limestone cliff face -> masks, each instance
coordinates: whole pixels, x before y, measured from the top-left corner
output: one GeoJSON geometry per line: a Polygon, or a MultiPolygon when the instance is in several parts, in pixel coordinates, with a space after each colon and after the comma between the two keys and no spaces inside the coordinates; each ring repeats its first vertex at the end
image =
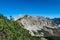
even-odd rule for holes
{"type": "Polygon", "coordinates": [[[58,31],[58,28],[56,24],[53,24],[53,20],[50,20],[50,19],[39,16],[35,16],[25,15],[21,15],[17,16],[14,20],[14,21],[18,21],[20,23],[21,22],[25,29],[30,31],[28,32],[33,36],[40,36],[38,37],[45,36],[54,36],[56,31],[57,29],[58,31]]]}

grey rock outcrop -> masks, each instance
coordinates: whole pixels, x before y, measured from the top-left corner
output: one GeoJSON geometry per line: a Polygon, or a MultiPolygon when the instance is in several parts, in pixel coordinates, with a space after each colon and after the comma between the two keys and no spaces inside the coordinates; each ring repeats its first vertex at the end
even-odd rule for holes
{"type": "Polygon", "coordinates": [[[42,37],[46,35],[47,37],[47,35],[50,36],[54,36],[56,34],[54,33],[56,29],[57,31],[58,29],[58,28],[55,23],[53,26],[53,20],[39,16],[35,16],[25,15],[20,15],[18,16],[14,19],[14,21],[18,21],[20,23],[21,22],[24,27],[24,29],[29,30],[29,32],[31,35],[32,36],[37,36],[42,37]]]}

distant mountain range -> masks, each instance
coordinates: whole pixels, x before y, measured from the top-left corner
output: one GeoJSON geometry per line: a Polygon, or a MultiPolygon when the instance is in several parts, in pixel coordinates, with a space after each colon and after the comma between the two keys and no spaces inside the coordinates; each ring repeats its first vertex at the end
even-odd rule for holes
{"type": "Polygon", "coordinates": [[[53,20],[58,24],[60,24],[60,18],[53,18],[55,19],[51,19],[53,20]]]}

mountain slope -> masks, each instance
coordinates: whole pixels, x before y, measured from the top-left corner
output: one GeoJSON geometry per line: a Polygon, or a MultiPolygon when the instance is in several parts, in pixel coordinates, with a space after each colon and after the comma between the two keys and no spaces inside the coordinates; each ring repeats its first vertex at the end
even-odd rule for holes
{"type": "MultiPolygon", "coordinates": [[[[45,40],[48,39],[48,40],[60,40],[60,37],[57,37],[57,36],[51,36],[49,37],[49,35],[51,35],[49,32],[42,29],[42,30],[40,30],[40,31],[38,30],[39,33],[44,32],[42,34],[44,33],[44,36],[38,37],[38,36],[33,36],[29,33],[29,30],[28,30],[24,28],[24,25],[21,23],[21,20],[23,18],[19,19],[19,21],[16,21],[17,20],[13,21],[13,20],[6,19],[8,18],[2,15],[2,14],[0,14],[0,40],[45,40]],[[46,35],[48,36],[46,37],[46,35]],[[45,38],[47,38],[45,39],[45,38]],[[47,34],[48,34],[48,35],[47,34]],[[45,37],[44,36],[45,36],[45,37]]],[[[51,27],[46,27],[47,29],[49,29],[49,30],[52,29],[53,30],[51,27]]],[[[28,22],[28,21],[27,21],[28,22]]],[[[34,33],[35,33],[35,32],[34,33]]]]}
{"type": "Polygon", "coordinates": [[[40,40],[40,38],[38,37],[32,37],[27,30],[23,29],[23,25],[21,24],[19,25],[15,20],[15,22],[11,20],[8,19],[1,14],[0,15],[0,40],[40,40]]]}
{"type": "MultiPolygon", "coordinates": [[[[54,36],[59,37],[60,35],[59,36],[60,32],[60,28],[59,30],[57,23],[55,23],[55,21],[48,18],[45,18],[41,16],[36,16],[24,15],[20,15],[18,16],[13,20],[16,21],[19,23],[23,23],[21,24],[25,27],[22,27],[27,30],[28,30],[31,35],[31,36],[42,37],[52,37],[53,38],[54,36]]],[[[52,40],[53,40],[54,39],[52,39],[52,40]]]]}

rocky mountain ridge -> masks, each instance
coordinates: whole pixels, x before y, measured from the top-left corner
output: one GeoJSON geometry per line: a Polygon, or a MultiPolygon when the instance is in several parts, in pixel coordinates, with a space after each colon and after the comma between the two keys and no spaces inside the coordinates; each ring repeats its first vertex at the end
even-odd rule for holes
{"type": "MultiPolygon", "coordinates": [[[[27,30],[28,30],[32,37],[33,36],[43,37],[41,36],[45,37],[44,36],[46,37],[51,36],[60,36],[60,35],[57,34],[59,33],[55,33],[59,30],[60,30],[58,27],[59,26],[55,23],[54,22],[54,21],[48,18],[45,18],[41,16],[40,18],[40,16],[36,16],[24,15],[21,15],[17,16],[14,20],[14,21],[18,21],[20,23],[21,22],[24,27],[23,28],[27,30]]],[[[60,34],[60,31],[59,32],[60,34]]]]}

